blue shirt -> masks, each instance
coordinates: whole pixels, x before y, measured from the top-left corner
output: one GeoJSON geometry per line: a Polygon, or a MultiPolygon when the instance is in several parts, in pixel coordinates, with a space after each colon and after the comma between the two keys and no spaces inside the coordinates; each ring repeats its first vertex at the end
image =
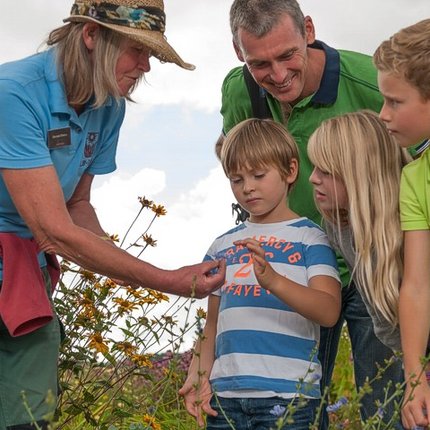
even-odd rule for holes
{"type": "MultiPolygon", "coordinates": [[[[27,169],[53,165],[57,173],[66,202],[70,199],[80,179],[85,172],[93,175],[110,173],[116,169],[115,157],[119,132],[125,113],[125,103],[123,99],[118,103],[111,98],[102,107],[95,109],[88,105],[79,117],[73,108],[68,105],[64,87],[58,73],[55,54],[56,50],[52,49],[17,61],[0,65],[0,168],[19,169],[27,169]]],[[[0,180],[0,231],[15,233],[22,237],[32,237],[31,233],[18,213],[1,177],[0,180]]]]}
{"type": "MultiPolygon", "coordinates": [[[[234,244],[237,240],[252,237],[260,242],[266,253],[266,257],[276,272],[307,288],[310,278],[321,275],[329,276],[339,280],[335,255],[323,230],[307,218],[299,218],[294,220],[265,224],[258,224],[247,221],[216,239],[205,256],[205,260],[226,259],[226,280],[221,289],[213,294],[220,296],[216,341],[215,359],[210,378],[213,390],[221,397],[274,397],[293,398],[299,391],[306,397],[320,397],[319,381],[321,370],[317,356],[320,328],[318,324],[307,319],[258,284],[253,268],[251,256],[246,248],[234,244]]],[[[315,301],[314,306],[320,305],[315,301]]]]}

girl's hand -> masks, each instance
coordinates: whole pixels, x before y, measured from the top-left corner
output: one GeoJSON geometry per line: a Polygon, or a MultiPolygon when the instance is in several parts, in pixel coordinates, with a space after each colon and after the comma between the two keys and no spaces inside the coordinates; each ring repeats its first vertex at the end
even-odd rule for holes
{"type": "Polygon", "coordinates": [[[408,383],[405,391],[404,402],[402,408],[402,420],[403,426],[407,429],[412,429],[418,426],[427,428],[430,423],[425,411],[430,411],[430,389],[425,378],[420,378],[420,380],[413,383],[408,383]]]}

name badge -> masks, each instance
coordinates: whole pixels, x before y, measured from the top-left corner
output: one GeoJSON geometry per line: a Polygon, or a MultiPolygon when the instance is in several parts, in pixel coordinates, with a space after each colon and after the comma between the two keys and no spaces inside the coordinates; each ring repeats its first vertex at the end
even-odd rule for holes
{"type": "Polygon", "coordinates": [[[71,136],[70,127],[66,127],[64,128],[54,129],[48,131],[48,140],[47,144],[49,149],[56,149],[65,147],[71,145],[71,136]]]}

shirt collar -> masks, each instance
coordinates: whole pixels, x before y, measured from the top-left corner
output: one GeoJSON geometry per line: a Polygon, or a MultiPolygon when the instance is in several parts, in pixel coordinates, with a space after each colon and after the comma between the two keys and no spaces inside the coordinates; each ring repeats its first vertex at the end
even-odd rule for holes
{"type": "Polygon", "coordinates": [[[58,75],[59,68],[56,59],[56,48],[51,48],[45,52],[46,59],[45,64],[45,72],[49,93],[49,102],[51,113],[65,114],[70,115],[71,113],[71,109],[67,102],[64,86],[58,75]]]}
{"type": "Polygon", "coordinates": [[[340,59],[339,52],[320,41],[316,40],[313,44],[309,45],[309,48],[318,49],[322,49],[325,54],[325,64],[320,86],[317,92],[313,96],[311,100],[312,104],[319,104],[324,105],[333,104],[337,98],[340,73],[340,59]]]}
{"type": "Polygon", "coordinates": [[[425,140],[414,148],[415,152],[415,155],[418,156],[422,154],[430,145],[430,139],[426,139],[428,140],[425,140]]]}

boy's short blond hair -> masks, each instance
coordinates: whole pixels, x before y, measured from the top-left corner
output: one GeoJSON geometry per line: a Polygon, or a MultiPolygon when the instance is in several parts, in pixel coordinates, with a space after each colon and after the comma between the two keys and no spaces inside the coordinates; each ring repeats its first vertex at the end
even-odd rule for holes
{"type": "Polygon", "coordinates": [[[238,124],[229,131],[222,146],[220,158],[224,171],[228,177],[235,174],[239,169],[257,169],[264,167],[273,166],[278,170],[282,178],[286,179],[290,173],[290,166],[292,159],[299,160],[298,148],[294,139],[288,131],[280,124],[268,119],[258,119],[252,118],[244,121],[238,124]]]}
{"type": "Polygon", "coordinates": [[[430,99],[430,19],[425,19],[413,25],[402,29],[380,44],[373,56],[374,63],[377,69],[382,72],[387,72],[399,77],[418,89],[424,99],[430,99]]]}

